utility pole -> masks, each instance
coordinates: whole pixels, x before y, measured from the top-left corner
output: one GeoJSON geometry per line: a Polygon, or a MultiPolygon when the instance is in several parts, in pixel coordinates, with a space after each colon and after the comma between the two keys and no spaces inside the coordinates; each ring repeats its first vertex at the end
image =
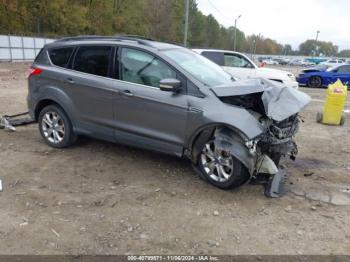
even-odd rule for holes
{"type": "Polygon", "coordinates": [[[185,0],[186,2],[185,20],[184,39],[184,46],[187,47],[188,31],[189,15],[189,1],[191,0],[185,0]]]}
{"type": "Polygon", "coordinates": [[[243,15],[239,15],[235,20],[234,31],[234,51],[236,51],[236,39],[237,27],[237,23],[238,19],[243,15]]]}
{"type": "Polygon", "coordinates": [[[318,29],[316,33],[315,44],[315,50],[312,57],[314,57],[314,55],[317,56],[317,45],[318,37],[320,32],[318,29]]]}
{"type": "Polygon", "coordinates": [[[254,42],[254,50],[253,55],[257,54],[256,53],[257,45],[257,43],[260,38],[261,33],[260,33],[255,37],[254,42]]]}

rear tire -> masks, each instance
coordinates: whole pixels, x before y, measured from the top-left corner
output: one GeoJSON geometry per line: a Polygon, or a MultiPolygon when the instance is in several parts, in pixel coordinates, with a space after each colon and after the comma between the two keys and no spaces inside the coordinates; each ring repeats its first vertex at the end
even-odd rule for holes
{"type": "Polygon", "coordinates": [[[307,86],[311,88],[321,88],[322,86],[322,78],[318,76],[314,76],[310,77],[310,78],[307,83],[307,86]]]}
{"type": "Polygon", "coordinates": [[[76,141],[77,137],[73,129],[72,124],[66,113],[59,106],[55,105],[49,105],[42,109],[39,115],[38,121],[39,125],[39,130],[46,143],[52,147],[57,148],[63,148],[67,147],[71,145],[76,141]]]}
{"type": "Polygon", "coordinates": [[[323,117],[323,113],[319,112],[317,112],[316,119],[317,124],[318,123],[322,123],[323,117]]]}
{"type": "Polygon", "coordinates": [[[226,190],[236,188],[240,186],[249,180],[250,176],[248,171],[246,167],[236,158],[229,152],[224,150],[220,151],[215,148],[215,145],[213,140],[206,142],[203,148],[199,155],[197,167],[200,177],[204,180],[221,189],[226,190]]]}

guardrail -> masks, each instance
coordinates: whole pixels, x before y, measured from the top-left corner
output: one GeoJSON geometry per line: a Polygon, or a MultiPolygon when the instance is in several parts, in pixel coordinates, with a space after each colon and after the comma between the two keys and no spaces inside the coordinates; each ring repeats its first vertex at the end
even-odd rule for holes
{"type": "Polygon", "coordinates": [[[45,44],[55,41],[55,39],[36,37],[17,36],[11,35],[0,35],[0,61],[16,62],[17,61],[33,61],[40,50],[45,44]]]}

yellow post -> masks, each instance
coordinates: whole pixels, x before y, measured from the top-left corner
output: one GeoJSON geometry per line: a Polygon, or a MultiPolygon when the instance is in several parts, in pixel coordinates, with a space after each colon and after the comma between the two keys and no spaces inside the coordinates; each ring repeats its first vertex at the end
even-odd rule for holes
{"type": "Polygon", "coordinates": [[[347,93],[347,86],[345,85],[338,79],[335,83],[329,85],[327,90],[327,94],[325,103],[323,113],[317,113],[317,122],[322,122],[323,124],[338,125],[343,125],[345,120],[345,119],[342,113],[346,101],[347,93]]]}

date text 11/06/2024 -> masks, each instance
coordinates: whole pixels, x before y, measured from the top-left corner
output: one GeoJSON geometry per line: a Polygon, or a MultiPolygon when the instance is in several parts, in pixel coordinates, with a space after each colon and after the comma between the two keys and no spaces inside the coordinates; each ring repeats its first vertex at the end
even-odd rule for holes
{"type": "Polygon", "coordinates": [[[183,256],[179,255],[179,256],[174,255],[168,256],[149,256],[146,255],[142,256],[129,256],[127,257],[128,261],[218,261],[219,259],[218,257],[214,256],[198,255],[200,256],[183,256]]]}

